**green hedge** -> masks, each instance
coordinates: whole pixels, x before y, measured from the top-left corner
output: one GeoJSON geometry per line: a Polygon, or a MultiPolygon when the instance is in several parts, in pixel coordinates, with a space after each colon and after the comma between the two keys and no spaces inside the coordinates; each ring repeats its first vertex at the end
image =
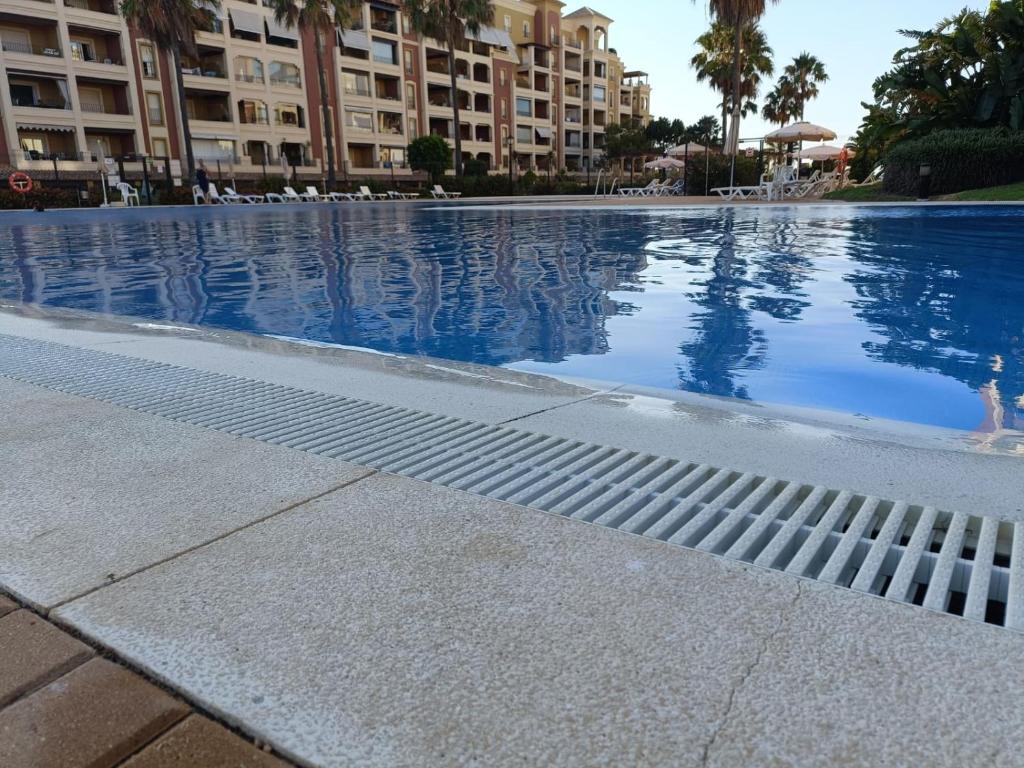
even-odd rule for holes
{"type": "MultiPolygon", "coordinates": [[[[708,190],[730,186],[730,179],[732,175],[732,157],[712,153],[705,159],[703,152],[690,157],[687,169],[687,191],[689,195],[704,195],[706,182],[708,190]]],[[[740,154],[736,159],[734,186],[752,186],[759,182],[757,157],[750,158],[740,154]]]]}
{"type": "Polygon", "coordinates": [[[931,194],[936,195],[950,194],[966,190],[1005,185],[1024,180],[1024,132],[999,128],[995,129],[966,129],[937,131],[923,138],[900,142],[891,147],[883,157],[885,192],[915,197],[918,191],[920,166],[925,163],[931,166],[931,194]]]}

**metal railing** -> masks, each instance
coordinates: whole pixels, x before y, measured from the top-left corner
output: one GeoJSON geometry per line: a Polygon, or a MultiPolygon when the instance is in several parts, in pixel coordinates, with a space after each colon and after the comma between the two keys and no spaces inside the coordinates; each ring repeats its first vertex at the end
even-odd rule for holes
{"type": "Polygon", "coordinates": [[[263,75],[258,75],[242,73],[237,73],[235,77],[236,81],[248,83],[256,83],[261,84],[265,83],[265,79],[263,75]]]}
{"type": "Polygon", "coordinates": [[[86,113],[116,115],[132,115],[130,108],[119,109],[116,107],[109,107],[105,104],[97,102],[80,102],[80,108],[82,112],[86,113]]]}
{"type": "Polygon", "coordinates": [[[62,110],[71,110],[70,103],[64,100],[38,99],[27,100],[16,98],[12,98],[12,105],[15,107],[25,107],[62,110]]]}
{"type": "Polygon", "coordinates": [[[40,46],[19,41],[14,41],[4,40],[0,42],[0,47],[5,52],[19,53],[46,56],[54,58],[63,57],[59,46],[53,45],[40,46]]]}
{"type": "Polygon", "coordinates": [[[204,69],[201,67],[182,67],[182,74],[209,78],[226,78],[227,76],[225,72],[211,69],[204,69]]]}
{"type": "Polygon", "coordinates": [[[270,81],[271,85],[283,85],[301,88],[301,78],[298,76],[281,75],[277,76],[271,76],[270,81]]]}

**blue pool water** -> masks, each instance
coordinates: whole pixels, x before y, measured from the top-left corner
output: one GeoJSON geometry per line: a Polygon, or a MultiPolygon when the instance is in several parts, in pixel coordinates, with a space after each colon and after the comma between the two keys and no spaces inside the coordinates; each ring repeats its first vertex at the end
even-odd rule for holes
{"type": "Polygon", "coordinates": [[[1024,427],[1024,208],[866,208],[846,207],[655,210],[433,210],[409,207],[307,206],[240,209],[13,215],[0,235],[0,299],[278,335],[562,375],[614,381],[771,403],[799,405],[964,429],[1024,427]]]}

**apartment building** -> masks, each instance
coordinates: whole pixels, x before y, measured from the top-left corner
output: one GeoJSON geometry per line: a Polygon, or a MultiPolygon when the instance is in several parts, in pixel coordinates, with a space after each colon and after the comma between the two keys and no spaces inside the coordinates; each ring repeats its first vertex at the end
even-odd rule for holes
{"type": "MultiPolygon", "coordinates": [[[[650,87],[645,73],[627,70],[608,39],[612,20],[586,6],[566,15],[560,0],[494,0],[494,22],[466,41],[456,53],[457,88],[453,95],[446,45],[414,34],[398,0],[368,0],[351,23],[324,39],[324,71],[330,107],[325,127],[312,33],[278,25],[267,0],[221,0],[210,28],[196,34],[196,54],[180,61],[194,156],[213,169],[242,178],[285,173],[319,179],[325,172],[325,128],[333,133],[338,175],[406,174],[406,146],[415,137],[432,132],[451,141],[460,134],[464,158],[482,161],[492,172],[561,170],[582,171],[594,166],[603,153],[605,127],[619,121],[647,122],[650,118],[650,87]],[[452,99],[458,99],[461,119],[456,127],[452,99]]],[[[153,169],[180,177],[183,142],[173,61],[127,26],[117,12],[115,0],[0,0],[0,164],[36,172],[94,173],[105,158],[169,158],[166,166],[153,169]]]]}

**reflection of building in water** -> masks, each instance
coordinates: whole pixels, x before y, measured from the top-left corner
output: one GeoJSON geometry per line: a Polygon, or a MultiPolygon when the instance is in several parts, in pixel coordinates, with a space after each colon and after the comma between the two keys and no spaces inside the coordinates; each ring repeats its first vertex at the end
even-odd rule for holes
{"type": "Polygon", "coordinates": [[[865,342],[864,349],[874,359],[949,376],[979,392],[991,427],[1024,428],[1024,310],[1019,262],[1019,241],[1013,236],[1001,240],[990,231],[983,254],[973,242],[964,242],[965,229],[955,218],[891,218],[854,222],[850,257],[863,266],[845,277],[857,292],[856,312],[882,339],[865,342]]]}
{"type": "MultiPolygon", "coordinates": [[[[159,306],[161,319],[308,338],[384,350],[495,364],[526,360],[553,362],[575,354],[603,354],[608,348],[605,318],[634,308],[608,296],[611,291],[635,291],[639,272],[647,265],[641,249],[623,241],[615,252],[598,247],[600,223],[589,217],[486,215],[458,212],[444,217],[403,211],[387,219],[365,209],[326,209],[314,218],[303,212],[271,219],[215,218],[199,223],[168,220],[130,234],[106,226],[90,231],[88,244],[80,235],[39,237],[38,231],[14,246],[20,298],[27,301],[113,313],[151,316],[159,306]]],[[[0,264],[0,281],[12,279],[0,264]]]]}

